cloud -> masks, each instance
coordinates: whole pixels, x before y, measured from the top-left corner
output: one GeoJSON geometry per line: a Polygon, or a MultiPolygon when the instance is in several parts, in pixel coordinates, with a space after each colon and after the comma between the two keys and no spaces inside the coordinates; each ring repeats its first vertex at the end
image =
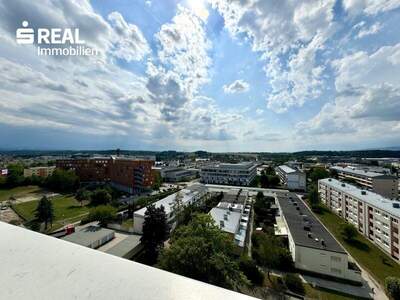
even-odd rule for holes
{"type": "Polygon", "coordinates": [[[374,137],[379,133],[380,137],[392,137],[399,136],[399,132],[394,128],[399,128],[400,118],[400,43],[393,46],[385,46],[370,54],[360,51],[334,61],[332,65],[336,73],[335,85],[337,94],[334,103],[327,103],[315,117],[308,121],[299,123],[297,128],[301,135],[313,134],[330,134],[334,135],[351,134],[354,138],[364,136],[369,138],[374,137]]]}
{"type": "Polygon", "coordinates": [[[362,38],[366,36],[375,34],[379,32],[383,27],[381,23],[377,22],[373,24],[370,27],[366,28],[361,28],[358,33],[356,37],[358,39],[362,38]]]}
{"type": "Polygon", "coordinates": [[[235,81],[228,85],[224,85],[223,87],[224,93],[228,94],[232,94],[246,92],[249,90],[249,84],[246,82],[240,79],[239,80],[235,80],[235,81]]]}
{"type": "Polygon", "coordinates": [[[346,11],[351,15],[357,15],[363,13],[367,15],[375,15],[379,13],[385,12],[396,9],[396,8],[400,7],[400,0],[343,0],[343,6],[346,11]]]}
{"type": "Polygon", "coordinates": [[[238,1],[214,0],[212,4],[224,18],[226,27],[233,37],[239,37],[245,35],[250,39],[253,51],[262,52],[262,57],[266,61],[265,72],[272,90],[267,99],[268,108],[278,112],[284,112],[293,106],[302,106],[305,102],[316,98],[321,95],[324,85],[323,75],[325,68],[317,63],[317,55],[325,49],[325,43],[335,31],[333,19],[333,7],[336,2],[332,0],[326,1],[258,1],[254,0],[238,1]]]}

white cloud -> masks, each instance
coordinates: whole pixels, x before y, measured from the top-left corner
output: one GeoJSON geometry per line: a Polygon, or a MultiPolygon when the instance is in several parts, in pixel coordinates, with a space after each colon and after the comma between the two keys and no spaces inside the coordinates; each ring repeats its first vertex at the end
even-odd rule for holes
{"type": "Polygon", "coordinates": [[[262,115],[264,111],[263,109],[257,108],[256,111],[257,116],[258,115],[262,115]]]}
{"type": "Polygon", "coordinates": [[[335,30],[333,19],[333,6],[336,1],[259,1],[255,0],[239,1],[214,0],[212,2],[224,18],[226,27],[233,36],[246,35],[251,39],[253,51],[261,51],[266,62],[265,71],[273,91],[267,98],[268,107],[277,112],[283,112],[293,106],[302,106],[305,102],[316,98],[321,94],[323,87],[323,78],[324,66],[319,66],[316,60],[318,53],[325,49],[325,43],[335,30]]]}
{"type": "Polygon", "coordinates": [[[224,93],[229,94],[239,93],[246,92],[249,90],[249,84],[243,80],[239,79],[240,80],[235,80],[235,81],[228,85],[224,85],[223,87],[224,93]]]}
{"type": "Polygon", "coordinates": [[[359,39],[364,37],[367,36],[375,34],[379,32],[383,27],[381,23],[377,22],[373,24],[369,27],[367,28],[361,28],[358,33],[356,37],[357,38],[359,39]]]}
{"type": "Polygon", "coordinates": [[[346,11],[347,11],[352,15],[357,15],[363,13],[369,15],[375,15],[379,13],[386,12],[400,7],[400,0],[343,0],[343,5],[346,11]]]}

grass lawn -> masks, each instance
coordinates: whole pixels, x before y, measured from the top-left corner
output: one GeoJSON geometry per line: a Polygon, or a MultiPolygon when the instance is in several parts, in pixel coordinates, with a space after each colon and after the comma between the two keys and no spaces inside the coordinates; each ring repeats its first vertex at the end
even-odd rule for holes
{"type": "Polygon", "coordinates": [[[305,284],[306,296],[313,299],[328,300],[343,300],[360,299],[364,299],[362,298],[357,298],[353,296],[348,295],[330,290],[326,290],[321,288],[314,288],[310,285],[309,284],[305,284]]]}
{"type": "Polygon", "coordinates": [[[385,278],[389,276],[394,276],[399,277],[400,273],[400,265],[394,261],[386,254],[366,238],[360,234],[358,234],[355,240],[351,242],[344,240],[340,233],[340,225],[345,221],[324,207],[320,214],[316,214],[319,218],[330,231],[340,242],[357,262],[364,268],[383,286],[385,278]]]}
{"type": "MultiPolygon", "coordinates": [[[[53,205],[55,217],[52,230],[62,227],[65,220],[65,224],[75,222],[80,220],[89,212],[89,208],[86,206],[80,206],[80,203],[72,196],[68,195],[56,196],[58,197],[51,198],[53,205]]],[[[20,203],[13,206],[14,210],[28,222],[34,220],[36,216],[34,216],[38,201],[30,201],[28,202],[20,203]]]]}
{"type": "Polygon", "coordinates": [[[11,196],[16,197],[20,197],[32,195],[36,194],[41,192],[42,190],[40,187],[36,186],[20,186],[22,187],[17,187],[9,189],[0,189],[0,202],[3,201],[8,200],[11,196]]]}
{"type": "Polygon", "coordinates": [[[134,219],[130,218],[128,219],[123,222],[122,221],[121,227],[127,230],[133,227],[134,223],[133,224],[133,220],[134,219]]]}

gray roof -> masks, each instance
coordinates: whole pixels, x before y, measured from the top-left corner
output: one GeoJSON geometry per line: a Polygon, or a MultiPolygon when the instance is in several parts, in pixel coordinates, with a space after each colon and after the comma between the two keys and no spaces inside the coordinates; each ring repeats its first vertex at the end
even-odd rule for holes
{"type": "Polygon", "coordinates": [[[62,238],[63,240],[75,243],[86,247],[90,247],[90,245],[99,240],[109,235],[110,234],[114,233],[114,230],[103,228],[96,226],[88,226],[81,230],[66,236],[62,238]]]}
{"type": "Polygon", "coordinates": [[[106,251],[106,253],[114,255],[120,257],[124,257],[130,253],[135,252],[137,252],[142,248],[140,240],[141,236],[139,235],[130,235],[114,246],[106,251]]]}
{"type": "Polygon", "coordinates": [[[296,172],[298,171],[286,165],[279,165],[281,166],[277,167],[287,174],[296,172]]]}
{"type": "Polygon", "coordinates": [[[344,173],[357,175],[359,176],[371,178],[376,177],[395,178],[395,177],[388,175],[387,175],[380,173],[368,171],[351,167],[346,167],[334,166],[330,168],[340,172],[344,172],[344,173]]]}
{"type": "Polygon", "coordinates": [[[257,165],[253,162],[243,162],[239,163],[235,163],[237,164],[229,163],[210,164],[208,165],[203,167],[202,169],[228,169],[247,170],[253,168],[255,168],[257,165]]]}
{"type": "Polygon", "coordinates": [[[313,214],[310,210],[298,196],[294,193],[281,193],[277,192],[277,198],[281,209],[291,235],[296,245],[329,251],[342,253],[346,253],[343,248],[333,237],[313,214]],[[304,229],[305,225],[310,227],[310,232],[304,229]],[[324,240],[325,246],[322,245],[321,240],[324,240]],[[307,236],[309,232],[311,233],[312,237],[307,236]],[[318,241],[315,240],[317,237],[318,241]]]}
{"type": "Polygon", "coordinates": [[[369,191],[362,190],[350,184],[346,183],[342,183],[341,181],[331,178],[328,178],[318,181],[331,186],[352,196],[377,208],[385,211],[395,216],[400,218],[400,208],[394,208],[392,203],[400,203],[397,201],[393,201],[373,192],[369,191]],[[360,192],[363,191],[364,195],[360,192]]]}

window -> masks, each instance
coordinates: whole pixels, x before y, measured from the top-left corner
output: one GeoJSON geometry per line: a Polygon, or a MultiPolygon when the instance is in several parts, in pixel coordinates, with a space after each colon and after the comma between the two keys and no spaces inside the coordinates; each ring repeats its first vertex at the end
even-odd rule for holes
{"type": "Polygon", "coordinates": [[[341,257],[333,256],[331,256],[331,261],[336,262],[341,262],[341,257]]]}

